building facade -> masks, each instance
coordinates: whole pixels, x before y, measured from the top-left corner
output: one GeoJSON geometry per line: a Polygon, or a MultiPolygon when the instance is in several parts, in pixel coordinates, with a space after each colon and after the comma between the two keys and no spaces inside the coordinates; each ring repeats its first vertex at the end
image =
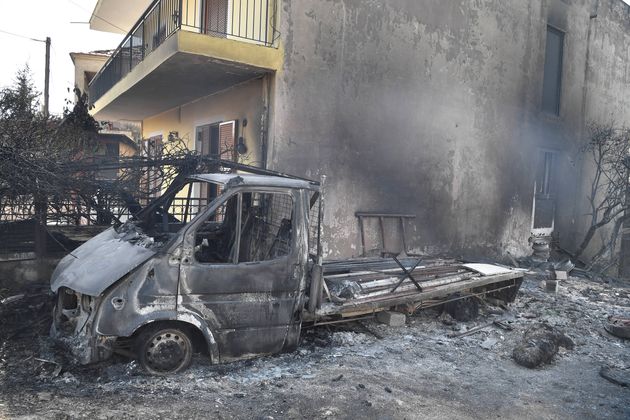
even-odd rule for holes
{"type": "MultiPolygon", "coordinates": [[[[144,139],[166,142],[170,134],[187,140],[190,148],[206,153],[238,154],[244,162],[315,179],[325,175],[324,251],[332,257],[363,254],[356,212],[402,213],[416,216],[406,229],[411,248],[424,252],[524,255],[531,252],[530,237],[555,235],[563,246],[573,250],[585,229],[587,204],[584,198],[591,170],[581,151],[591,123],[626,125],[630,118],[630,7],[620,0],[485,0],[481,1],[397,0],[168,0],[146,1],[98,0],[91,21],[92,29],[128,33],[122,43],[88,85],[97,120],[140,120],[144,139]]],[[[398,225],[384,223],[389,248],[400,246],[398,225]]],[[[366,249],[378,246],[380,232],[376,225],[366,227],[366,249]]]]}

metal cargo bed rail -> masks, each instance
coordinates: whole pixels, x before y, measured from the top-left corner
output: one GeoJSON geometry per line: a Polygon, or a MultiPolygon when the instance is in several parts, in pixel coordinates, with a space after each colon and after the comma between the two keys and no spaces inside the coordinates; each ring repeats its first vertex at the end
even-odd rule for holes
{"type": "Polygon", "coordinates": [[[410,305],[416,308],[426,303],[430,306],[441,303],[445,300],[454,300],[453,296],[481,295],[511,288],[514,293],[508,293],[509,300],[513,300],[525,273],[521,270],[491,264],[461,264],[454,260],[434,259],[423,260],[419,265],[417,258],[402,258],[398,261],[376,258],[368,259],[364,258],[344,261],[334,261],[323,265],[323,294],[321,303],[313,314],[315,319],[323,319],[336,316],[351,317],[373,313],[400,305],[410,305]]]}

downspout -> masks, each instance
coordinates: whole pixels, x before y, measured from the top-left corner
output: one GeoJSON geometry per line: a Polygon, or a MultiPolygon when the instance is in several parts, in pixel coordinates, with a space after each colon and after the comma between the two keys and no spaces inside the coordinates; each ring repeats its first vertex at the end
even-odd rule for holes
{"type": "MultiPolygon", "coordinates": [[[[263,108],[261,118],[260,134],[261,144],[261,165],[264,170],[270,166],[268,161],[269,157],[269,141],[271,122],[271,110],[273,82],[277,72],[273,72],[265,75],[262,80],[263,86],[262,98],[263,104],[263,108]]],[[[279,39],[280,33],[277,27],[280,21],[279,17],[281,9],[278,4],[278,0],[272,0],[271,8],[274,10],[271,19],[271,26],[272,36],[270,48],[279,48],[279,39]]]]}
{"type": "MultiPolygon", "coordinates": [[[[581,110],[581,131],[582,141],[583,143],[587,136],[587,123],[586,119],[588,95],[588,83],[590,79],[590,72],[589,68],[590,62],[590,52],[592,33],[594,21],[598,16],[599,4],[599,0],[595,0],[589,18],[586,45],[586,49],[584,75],[581,110]]],[[[579,197],[581,197],[579,190],[581,186],[580,182],[576,182],[575,185],[573,210],[572,223],[575,224],[580,215],[579,208],[579,197]]],[[[584,161],[579,161],[579,169],[578,180],[582,180],[584,175],[584,161]]],[[[574,232],[576,232],[574,226],[574,232]]]]}
{"type": "Polygon", "coordinates": [[[269,127],[270,113],[271,91],[271,75],[267,74],[262,78],[263,84],[262,100],[263,102],[263,110],[261,114],[260,136],[261,142],[261,164],[263,169],[267,169],[268,165],[267,161],[268,157],[268,143],[269,127]]]}
{"type": "Polygon", "coordinates": [[[587,109],[586,104],[588,96],[588,83],[590,72],[589,73],[590,53],[591,40],[592,34],[593,20],[598,17],[599,4],[599,0],[595,0],[594,6],[592,11],[589,16],[588,28],[587,35],[586,52],[585,61],[584,80],[583,87],[582,110],[582,131],[583,135],[585,134],[586,124],[586,111],[587,109]]]}

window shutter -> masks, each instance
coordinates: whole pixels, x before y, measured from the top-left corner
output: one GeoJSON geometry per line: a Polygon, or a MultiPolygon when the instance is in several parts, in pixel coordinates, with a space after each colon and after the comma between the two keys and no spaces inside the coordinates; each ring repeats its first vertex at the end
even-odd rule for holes
{"type": "Polygon", "coordinates": [[[236,125],[236,121],[230,121],[219,124],[219,140],[220,154],[222,159],[232,160],[236,161],[236,146],[235,137],[236,125]]]}

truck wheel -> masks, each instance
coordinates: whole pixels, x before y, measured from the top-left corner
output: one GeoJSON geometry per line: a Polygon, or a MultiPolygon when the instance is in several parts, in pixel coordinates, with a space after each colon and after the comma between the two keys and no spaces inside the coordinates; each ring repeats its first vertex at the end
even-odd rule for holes
{"type": "Polygon", "coordinates": [[[180,372],[185,369],[190,365],[192,356],[193,348],[189,332],[182,328],[178,327],[154,325],[147,328],[138,335],[135,344],[137,358],[142,367],[149,373],[157,375],[163,375],[180,372]]]}

